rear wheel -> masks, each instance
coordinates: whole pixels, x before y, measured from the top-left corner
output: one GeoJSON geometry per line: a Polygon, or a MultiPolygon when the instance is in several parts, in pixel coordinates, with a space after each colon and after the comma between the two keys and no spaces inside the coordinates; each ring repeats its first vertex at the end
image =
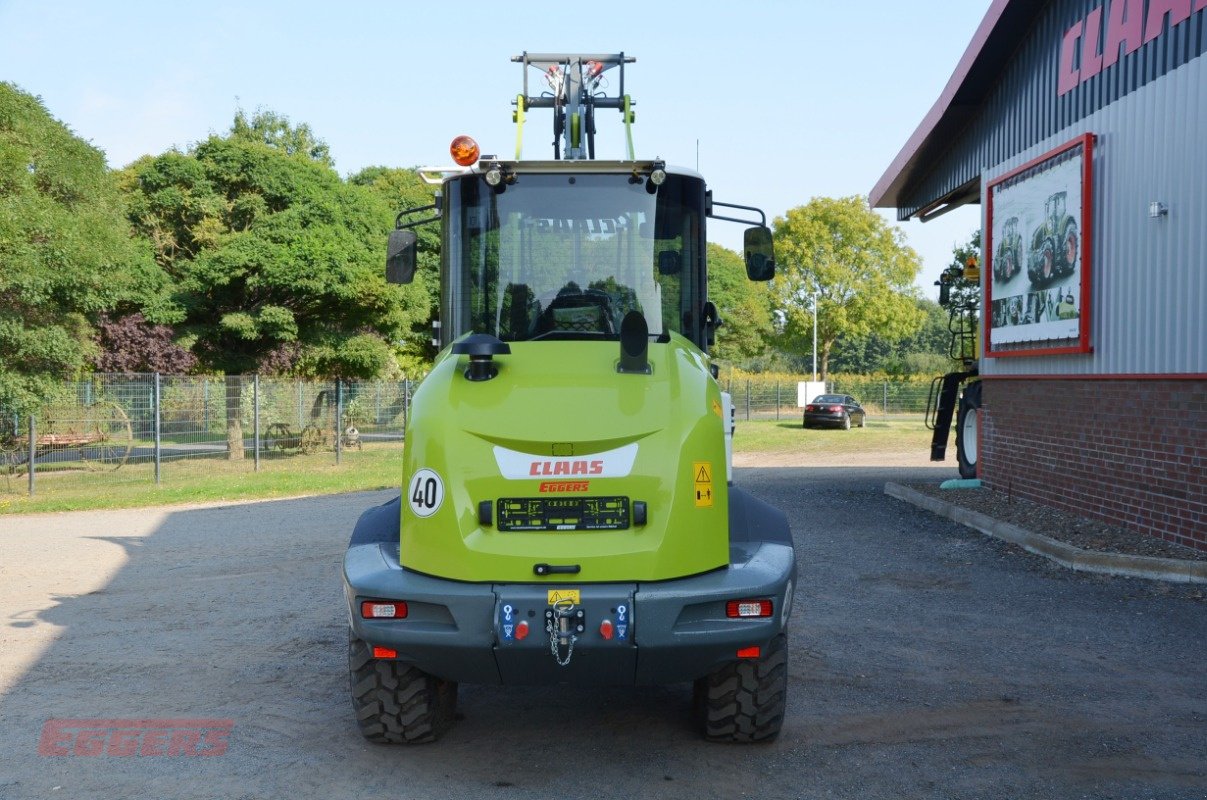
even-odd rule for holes
{"type": "Polygon", "coordinates": [[[851,419],[849,414],[845,414],[843,418],[842,427],[845,430],[850,430],[852,426],[851,419]]]}
{"type": "Polygon", "coordinates": [[[956,432],[956,448],[960,476],[964,478],[977,478],[979,409],[981,408],[981,383],[977,381],[968,385],[964,390],[959,402],[956,432]]]}
{"type": "Polygon", "coordinates": [[[772,639],[761,658],[733,662],[696,681],[694,694],[697,713],[704,737],[709,741],[744,743],[771,741],[778,735],[782,726],[786,704],[787,676],[787,658],[786,635],[781,634],[772,639]]]}
{"type": "Polygon", "coordinates": [[[452,725],[455,710],[457,683],[441,680],[410,665],[395,661],[374,658],[370,644],[354,636],[349,630],[349,672],[352,701],[359,729],[364,737],[371,742],[387,744],[417,744],[435,741],[452,725]]]}
{"type": "Polygon", "coordinates": [[[1077,224],[1071,220],[1066,226],[1064,233],[1064,250],[1063,254],[1065,267],[1065,272],[1072,272],[1077,258],[1079,245],[1077,233],[1077,224]]]}

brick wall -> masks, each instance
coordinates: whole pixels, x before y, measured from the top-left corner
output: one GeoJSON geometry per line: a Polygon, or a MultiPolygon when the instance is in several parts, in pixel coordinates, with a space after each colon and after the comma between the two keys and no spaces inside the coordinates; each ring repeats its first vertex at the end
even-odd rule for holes
{"type": "Polygon", "coordinates": [[[982,480],[991,488],[1207,551],[1207,380],[989,379],[984,382],[980,467],[982,480]]]}

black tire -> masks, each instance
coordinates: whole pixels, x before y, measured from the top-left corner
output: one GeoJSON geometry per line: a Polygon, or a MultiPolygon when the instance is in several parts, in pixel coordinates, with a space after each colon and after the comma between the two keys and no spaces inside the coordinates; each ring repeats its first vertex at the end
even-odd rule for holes
{"type": "Polygon", "coordinates": [[[771,741],[779,734],[785,713],[787,685],[787,657],[786,636],[781,634],[772,639],[762,658],[733,662],[696,681],[694,688],[696,715],[705,739],[716,742],[750,743],[771,741]]]}
{"type": "Polygon", "coordinates": [[[808,423],[807,418],[803,418],[802,421],[802,428],[806,429],[809,427],[808,423]]]}
{"type": "Polygon", "coordinates": [[[842,425],[842,430],[850,430],[852,426],[851,419],[849,414],[844,414],[842,425]]]}
{"type": "Polygon", "coordinates": [[[370,742],[385,744],[416,744],[433,742],[446,732],[453,722],[456,702],[457,683],[439,679],[405,663],[374,658],[369,644],[357,638],[349,630],[349,673],[352,702],[361,734],[370,742]]]}
{"type": "Polygon", "coordinates": [[[956,434],[956,448],[959,473],[962,478],[976,478],[979,455],[979,449],[976,434],[979,423],[976,411],[981,408],[981,383],[977,381],[966,386],[961,396],[958,407],[956,434]]]}
{"type": "Polygon", "coordinates": [[[860,420],[858,426],[860,428],[864,428],[866,424],[866,414],[860,416],[860,420]]]}

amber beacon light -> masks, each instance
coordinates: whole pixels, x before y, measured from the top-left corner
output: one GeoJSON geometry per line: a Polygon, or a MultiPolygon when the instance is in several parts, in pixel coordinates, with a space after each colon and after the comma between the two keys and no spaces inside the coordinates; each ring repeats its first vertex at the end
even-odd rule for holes
{"type": "Polygon", "coordinates": [[[480,154],[479,146],[473,138],[467,135],[462,135],[455,138],[450,145],[450,152],[455,163],[461,166],[471,166],[477,162],[480,154]]]}

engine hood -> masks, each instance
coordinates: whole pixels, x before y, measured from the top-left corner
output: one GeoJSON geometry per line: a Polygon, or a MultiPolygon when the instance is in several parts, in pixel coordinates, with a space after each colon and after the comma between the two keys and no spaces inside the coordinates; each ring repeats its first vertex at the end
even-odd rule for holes
{"type": "Polygon", "coordinates": [[[705,572],[728,564],[727,489],[720,389],[708,371],[707,357],[685,339],[673,335],[670,341],[649,345],[650,374],[619,373],[617,342],[551,341],[513,343],[511,354],[496,357],[497,376],[484,382],[465,378],[468,359],[444,352],[415,395],[406,435],[400,557],[405,568],[457,580],[501,582],[539,581],[570,582],[661,580],[705,572]],[[579,570],[542,577],[537,565],[579,570]]]}

